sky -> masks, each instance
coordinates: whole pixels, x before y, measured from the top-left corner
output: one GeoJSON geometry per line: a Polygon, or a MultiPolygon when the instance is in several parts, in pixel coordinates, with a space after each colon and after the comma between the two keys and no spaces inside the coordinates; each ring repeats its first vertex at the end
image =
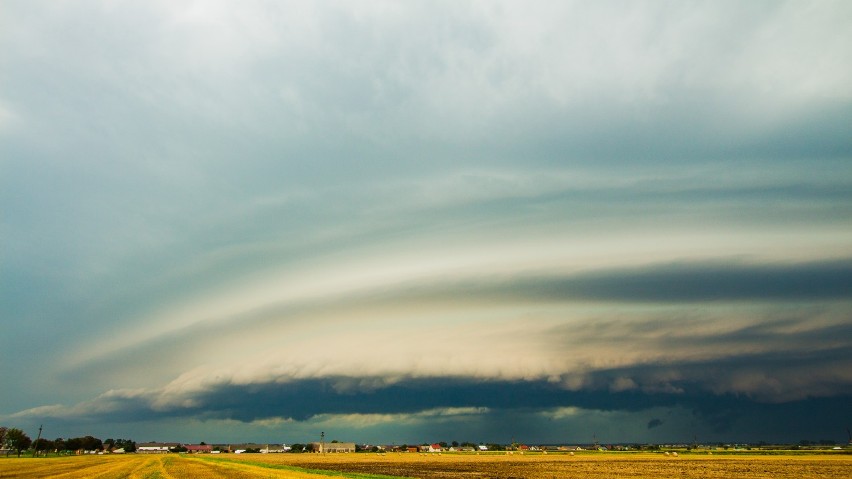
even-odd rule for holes
{"type": "Polygon", "coordinates": [[[852,3],[844,1],[532,1],[56,1],[0,0],[0,424],[52,437],[121,437],[142,441],[294,443],[325,439],[380,444],[448,441],[547,443],[635,442],[666,443],[845,441],[852,422],[852,26],[852,3]]]}

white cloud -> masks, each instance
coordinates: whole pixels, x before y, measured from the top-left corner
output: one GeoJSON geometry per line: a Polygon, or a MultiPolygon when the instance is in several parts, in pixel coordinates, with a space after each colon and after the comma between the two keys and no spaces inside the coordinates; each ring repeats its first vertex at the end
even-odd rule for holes
{"type": "Polygon", "coordinates": [[[292,418],[272,417],[271,418],[267,418],[255,420],[251,422],[252,425],[256,425],[261,427],[270,428],[278,428],[286,426],[293,424],[294,420],[292,418]]]}
{"type": "Polygon", "coordinates": [[[454,421],[464,417],[484,415],[489,413],[489,409],[482,407],[464,407],[460,408],[449,408],[433,409],[410,413],[388,414],[323,414],[315,416],[306,421],[313,424],[331,426],[338,428],[353,428],[357,429],[368,428],[383,425],[404,425],[409,426],[427,423],[433,424],[437,422],[454,421]]]}
{"type": "Polygon", "coordinates": [[[557,420],[566,418],[575,417],[586,413],[586,410],[576,407],[563,407],[551,410],[543,411],[540,414],[544,415],[550,418],[557,420]]]}
{"type": "Polygon", "coordinates": [[[78,420],[104,416],[116,413],[134,412],[141,407],[147,407],[151,398],[154,394],[150,391],[138,388],[133,389],[109,390],[92,399],[81,402],[71,406],[67,406],[59,404],[35,407],[17,412],[8,417],[13,418],[34,418],[47,417],[78,420]]]}

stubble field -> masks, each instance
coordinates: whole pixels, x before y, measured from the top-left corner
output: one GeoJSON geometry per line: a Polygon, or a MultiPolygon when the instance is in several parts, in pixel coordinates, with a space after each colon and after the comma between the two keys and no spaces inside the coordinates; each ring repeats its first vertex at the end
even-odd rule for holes
{"type": "Polygon", "coordinates": [[[424,455],[410,454],[330,454],[325,456],[306,454],[196,455],[156,455],[94,456],[51,458],[12,458],[0,460],[0,478],[136,478],[145,479],[164,478],[287,478],[300,479],[345,477],[359,479],[390,477],[407,477],[453,479],[488,479],[619,478],[746,478],[755,479],[852,478],[852,455],[739,455],[735,456],[685,455],[674,457],[657,454],[519,455],[424,455]]]}

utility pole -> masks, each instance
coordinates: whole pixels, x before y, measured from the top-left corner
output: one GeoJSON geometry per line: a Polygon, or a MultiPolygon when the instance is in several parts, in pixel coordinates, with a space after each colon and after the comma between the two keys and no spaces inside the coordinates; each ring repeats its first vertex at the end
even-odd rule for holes
{"type": "Polygon", "coordinates": [[[35,441],[33,449],[33,457],[35,457],[37,452],[37,449],[41,434],[43,425],[40,425],[39,430],[36,441],[35,441]]]}

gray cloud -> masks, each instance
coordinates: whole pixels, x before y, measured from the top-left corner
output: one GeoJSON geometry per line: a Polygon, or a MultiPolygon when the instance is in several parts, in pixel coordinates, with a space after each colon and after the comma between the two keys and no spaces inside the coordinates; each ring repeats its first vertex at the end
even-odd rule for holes
{"type": "Polygon", "coordinates": [[[709,398],[745,397],[696,416],[736,432],[758,403],[799,415],[812,395],[831,408],[849,394],[848,309],[852,281],[849,138],[852,10],[846,3],[692,2],[677,5],[607,2],[342,4],[185,2],[42,4],[10,0],[0,21],[1,62],[0,145],[0,304],[0,364],[28,364],[1,370],[0,413],[59,403],[16,418],[46,416],[101,421],[185,419],[192,428],[293,420],[304,426],[328,418],[383,421],[367,397],[401,415],[450,408],[487,408],[473,423],[484,434],[503,434],[488,421],[538,424],[578,407],[599,411],[597,428],[628,409],[634,430],[648,435],[680,430],[709,398]],[[648,428],[648,417],[666,417],[665,427],[648,428]],[[681,397],[677,419],[662,415],[681,397]],[[292,412],[275,409],[282,399],[293,400],[292,412]],[[654,410],[640,416],[630,400],[654,410]]]}
{"type": "Polygon", "coordinates": [[[512,278],[501,282],[492,282],[487,279],[472,284],[463,282],[449,286],[448,291],[463,291],[467,297],[475,297],[477,293],[503,298],[510,297],[543,300],[584,300],[642,302],[673,302],[775,300],[849,300],[852,296],[852,262],[843,259],[830,261],[799,264],[779,264],[705,263],[652,265],[636,268],[600,271],[553,277],[512,278]]]}
{"type": "MultiPolygon", "coordinates": [[[[841,406],[849,401],[849,396],[816,399],[812,398],[780,404],[758,403],[742,396],[726,395],[711,397],[694,392],[678,395],[596,391],[567,391],[545,382],[515,382],[507,383],[458,380],[411,380],[383,389],[365,392],[337,392],[331,382],[310,380],[285,384],[213,387],[190,403],[163,409],[139,392],[115,391],[69,409],[54,406],[21,412],[10,417],[19,421],[34,418],[62,422],[70,419],[94,423],[106,421],[120,424],[198,421],[214,424],[228,421],[254,428],[282,426],[292,431],[320,421],[350,435],[396,420],[407,435],[419,429],[421,434],[443,423],[457,434],[489,434],[515,427],[527,437],[560,437],[564,442],[564,420],[592,422],[595,416],[621,416],[632,420],[634,429],[656,429],[664,423],[659,419],[642,422],[639,416],[650,412],[690,410],[694,420],[690,430],[675,432],[680,440],[736,437],[742,440],[774,440],[791,441],[795,434],[811,435],[844,419],[841,406]],[[530,413],[551,418],[544,423],[531,418],[530,413]],[[473,422],[477,427],[457,429],[464,422],[473,422]]],[[[570,432],[571,441],[589,441],[582,433],[570,432]]],[[[616,434],[605,421],[602,426],[612,435],[616,434]]],[[[631,425],[623,423],[621,435],[631,425]]]]}

